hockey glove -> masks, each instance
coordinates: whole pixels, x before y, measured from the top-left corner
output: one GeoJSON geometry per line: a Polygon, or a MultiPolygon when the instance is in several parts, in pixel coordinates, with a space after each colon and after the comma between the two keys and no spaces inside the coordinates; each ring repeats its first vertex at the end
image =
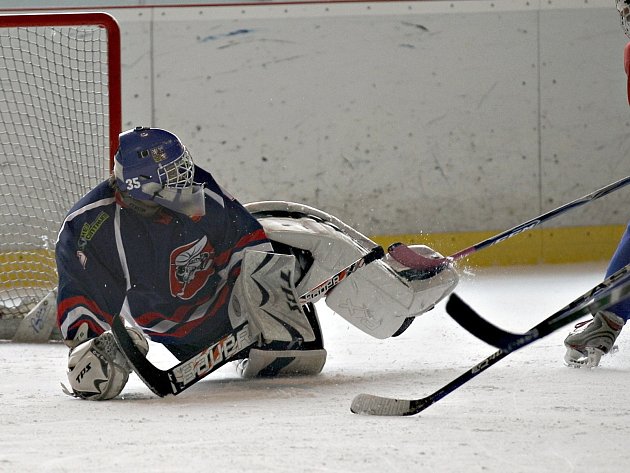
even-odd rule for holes
{"type": "MultiPolygon", "coordinates": [[[[61,384],[65,393],[76,397],[91,400],[107,400],[116,397],[124,388],[131,370],[124,356],[120,351],[111,332],[108,331],[95,338],[87,341],[72,349],[69,354],[68,365],[68,375],[71,391],[61,384]]],[[[139,330],[134,328],[126,328],[137,347],[144,354],[148,353],[149,346],[147,341],[139,330]]]]}

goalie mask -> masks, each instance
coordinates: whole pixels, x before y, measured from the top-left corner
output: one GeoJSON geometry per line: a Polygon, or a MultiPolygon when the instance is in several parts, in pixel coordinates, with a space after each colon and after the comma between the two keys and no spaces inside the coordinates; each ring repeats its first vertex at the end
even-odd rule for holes
{"type": "Polygon", "coordinates": [[[119,148],[115,156],[114,174],[119,189],[135,199],[154,202],[171,210],[193,217],[204,216],[205,206],[203,186],[193,183],[194,163],[188,151],[177,136],[165,130],[154,128],[135,127],[137,128],[119,134],[119,148]]]}

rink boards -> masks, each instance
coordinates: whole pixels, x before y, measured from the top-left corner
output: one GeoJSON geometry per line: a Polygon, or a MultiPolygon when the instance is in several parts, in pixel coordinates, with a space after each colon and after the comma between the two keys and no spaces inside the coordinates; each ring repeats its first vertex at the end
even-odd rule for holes
{"type": "MultiPolygon", "coordinates": [[[[471,238],[479,233],[503,230],[627,175],[630,167],[627,162],[629,117],[622,60],[624,41],[614,6],[605,0],[582,1],[452,1],[232,4],[186,7],[141,6],[108,9],[121,25],[123,52],[123,128],[148,124],[173,130],[185,141],[198,163],[210,169],[218,181],[244,202],[275,199],[303,202],[332,213],[364,233],[391,240],[400,235],[421,240],[426,233],[471,238]]],[[[572,240],[588,234],[582,245],[591,245],[593,231],[605,240],[629,219],[623,208],[628,196],[624,190],[557,220],[550,227],[589,227],[572,233],[572,240]]]]}

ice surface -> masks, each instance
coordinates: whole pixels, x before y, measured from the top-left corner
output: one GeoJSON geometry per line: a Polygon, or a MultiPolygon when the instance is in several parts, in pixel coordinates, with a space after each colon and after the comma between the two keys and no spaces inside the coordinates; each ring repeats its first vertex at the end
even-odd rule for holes
{"type": "MultiPolygon", "coordinates": [[[[600,368],[593,370],[569,369],[562,365],[564,329],[513,354],[416,417],[393,418],[356,415],[348,410],[353,397],[361,392],[411,398],[426,396],[496,350],[467,334],[445,314],[444,303],[420,318],[401,337],[381,341],[370,338],[330,313],[320,312],[329,359],[322,375],[312,378],[241,380],[229,365],[177,397],[157,399],[133,374],[122,398],[104,402],[78,401],[62,394],[59,383],[65,380],[66,348],[60,344],[36,345],[0,344],[0,472],[212,472],[467,472],[621,472],[629,468],[630,454],[626,442],[630,433],[630,359],[629,332],[620,334],[618,353],[605,357],[600,368]]],[[[464,274],[457,291],[479,313],[508,330],[525,331],[602,280],[605,263],[599,264],[491,269],[464,274]]],[[[171,361],[153,345],[154,362],[167,366],[171,361]]]]}

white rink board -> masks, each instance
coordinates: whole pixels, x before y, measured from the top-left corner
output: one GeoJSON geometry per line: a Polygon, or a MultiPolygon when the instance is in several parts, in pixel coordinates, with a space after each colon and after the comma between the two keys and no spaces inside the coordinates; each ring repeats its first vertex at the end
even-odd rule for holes
{"type": "MultiPolygon", "coordinates": [[[[598,0],[586,2],[501,0],[496,2],[450,1],[242,5],[180,8],[126,8],[109,10],[119,20],[123,34],[123,119],[125,127],[148,124],[174,130],[187,143],[198,163],[209,168],[217,179],[242,201],[277,199],[298,201],[324,209],[369,235],[403,233],[469,231],[506,228],[581,196],[628,174],[630,112],[626,101],[622,54],[625,41],[613,2],[598,0]]],[[[624,224],[629,215],[618,208],[627,201],[627,193],[621,192],[555,221],[556,225],[624,224]]]]}

